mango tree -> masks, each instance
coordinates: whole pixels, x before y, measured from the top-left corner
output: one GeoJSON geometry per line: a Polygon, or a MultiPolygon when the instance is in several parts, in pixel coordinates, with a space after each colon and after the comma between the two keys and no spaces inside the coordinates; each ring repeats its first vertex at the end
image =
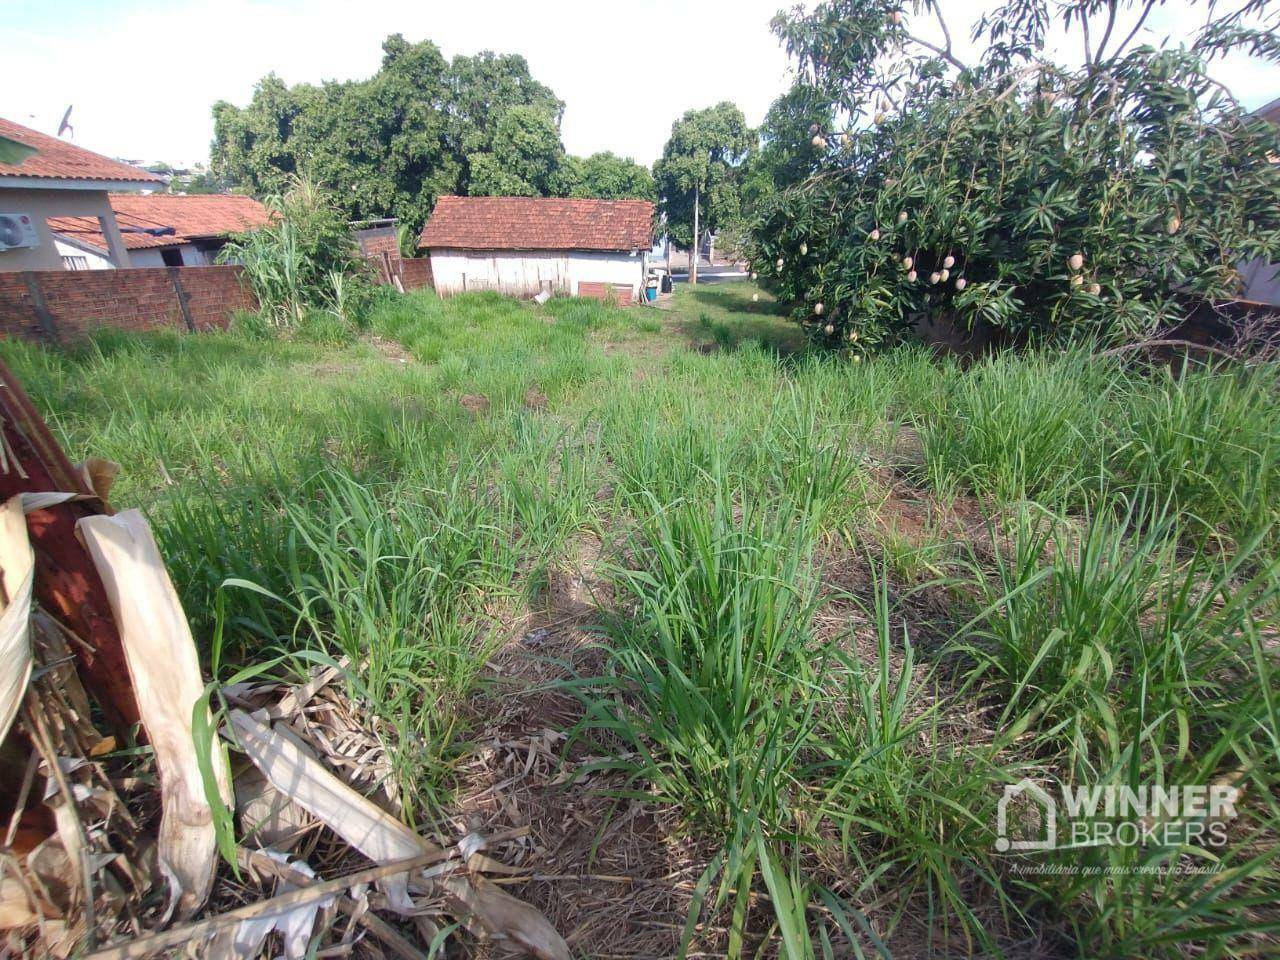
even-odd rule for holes
{"type": "Polygon", "coordinates": [[[1220,17],[1215,3],[1176,49],[1139,44],[1155,0],[1012,0],[975,25],[980,55],[970,63],[957,54],[937,0],[827,0],[813,10],[776,17],[773,27],[796,62],[798,79],[790,100],[806,109],[778,112],[777,120],[817,115],[807,128],[771,131],[792,147],[777,153],[791,166],[752,202],[752,261],[779,295],[797,304],[793,315],[818,339],[857,353],[904,338],[924,319],[1021,342],[1076,335],[1111,341],[1150,336],[1207,302],[1237,294],[1241,260],[1280,259],[1280,140],[1273,126],[1251,115],[1207,72],[1212,61],[1235,49],[1272,61],[1280,59],[1274,16],[1262,0],[1220,17]],[[1080,46],[1069,65],[1048,59],[1046,33],[1061,24],[1080,46]]]}

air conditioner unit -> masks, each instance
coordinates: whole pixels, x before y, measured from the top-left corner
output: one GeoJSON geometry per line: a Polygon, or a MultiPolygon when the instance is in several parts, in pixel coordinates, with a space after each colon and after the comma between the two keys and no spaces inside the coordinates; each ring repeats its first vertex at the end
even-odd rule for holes
{"type": "Polygon", "coordinates": [[[39,242],[38,236],[32,218],[25,214],[12,214],[0,213],[0,252],[16,248],[29,248],[37,246],[39,242]]]}

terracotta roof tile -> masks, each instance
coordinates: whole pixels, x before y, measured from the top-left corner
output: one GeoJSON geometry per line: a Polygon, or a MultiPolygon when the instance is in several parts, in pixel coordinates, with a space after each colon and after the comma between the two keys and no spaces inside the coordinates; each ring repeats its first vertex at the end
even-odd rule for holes
{"type": "Polygon", "coordinates": [[[4,119],[0,117],[0,135],[34,148],[38,152],[17,165],[0,163],[0,176],[8,176],[75,180],[129,181],[144,184],[162,185],[164,180],[144,170],[100,155],[4,119]]]}
{"type": "MultiPolygon", "coordinates": [[[[182,195],[160,194],[140,195],[112,193],[110,202],[127,249],[144,249],[176,245],[195,239],[221,236],[243,232],[265,225],[270,219],[270,213],[262,204],[250,197],[238,195],[182,195]]],[[[95,217],[61,217],[48,219],[51,231],[105,250],[105,241],[95,217]]]]}
{"type": "Polygon", "coordinates": [[[523,250],[622,250],[649,249],[652,239],[653,204],[648,201],[510,197],[471,197],[441,196],[419,239],[419,248],[500,249],[523,250]]]}
{"type": "Polygon", "coordinates": [[[111,207],[118,217],[123,215],[173,226],[177,236],[183,238],[214,237],[243,232],[263,226],[270,222],[271,214],[260,202],[248,196],[227,194],[191,195],[169,194],[153,194],[141,195],[112,193],[110,197],[111,207]]]}
{"type": "MultiPolygon", "coordinates": [[[[116,217],[125,247],[131,250],[154,248],[175,245],[184,242],[171,232],[163,233],[167,225],[122,215],[117,212],[116,217]]],[[[49,229],[57,235],[106,250],[106,244],[96,217],[49,217],[48,222],[49,229]]]]}

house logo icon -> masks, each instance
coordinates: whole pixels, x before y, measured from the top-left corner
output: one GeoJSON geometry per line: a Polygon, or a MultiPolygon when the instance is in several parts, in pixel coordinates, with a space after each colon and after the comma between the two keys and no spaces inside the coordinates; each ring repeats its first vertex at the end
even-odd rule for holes
{"type": "Polygon", "coordinates": [[[1015,784],[1005,786],[997,808],[997,837],[994,848],[999,852],[1014,850],[1050,850],[1056,846],[1056,803],[1049,793],[1028,777],[1015,784]],[[1024,796],[1039,807],[1042,836],[1038,839],[1011,839],[1009,835],[1009,819],[1008,815],[1010,804],[1024,796]]]}

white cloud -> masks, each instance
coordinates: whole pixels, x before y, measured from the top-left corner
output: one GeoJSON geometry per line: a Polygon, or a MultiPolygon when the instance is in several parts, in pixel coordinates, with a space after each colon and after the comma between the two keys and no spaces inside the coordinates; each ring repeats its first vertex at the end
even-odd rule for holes
{"type": "MultiPolygon", "coordinates": [[[[206,158],[212,133],[211,106],[219,98],[245,104],[256,81],[271,70],[292,82],[366,77],[377,69],[382,39],[397,31],[411,40],[433,39],[448,56],[487,49],[525,54],[535,75],[568,103],[562,128],[568,150],[582,154],[608,149],[649,164],[659,154],[673,120],[685,110],[727,99],[738,103],[754,125],[788,83],[787,60],[767,24],[784,0],[731,0],[721,3],[644,0],[610,4],[581,0],[542,4],[511,0],[351,3],[337,0],[172,0],[165,4],[94,3],[48,27],[6,26],[6,75],[31,78],[29,83],[0,86],[0,115],[49,131],[71,103],[77,143],[114,156],[189,164],[206,158]]],[[[1280,93],[1275,69],[1232,59],[1217,71],[1254,106],[1280,93]]],[[[969,23],[992,0],[947,0],[958,50],[966,50],[969,23]]],[[[1173,0],[1166,9],[1158,30],[1176,29],[1182,5],[1173,0]]]]}

